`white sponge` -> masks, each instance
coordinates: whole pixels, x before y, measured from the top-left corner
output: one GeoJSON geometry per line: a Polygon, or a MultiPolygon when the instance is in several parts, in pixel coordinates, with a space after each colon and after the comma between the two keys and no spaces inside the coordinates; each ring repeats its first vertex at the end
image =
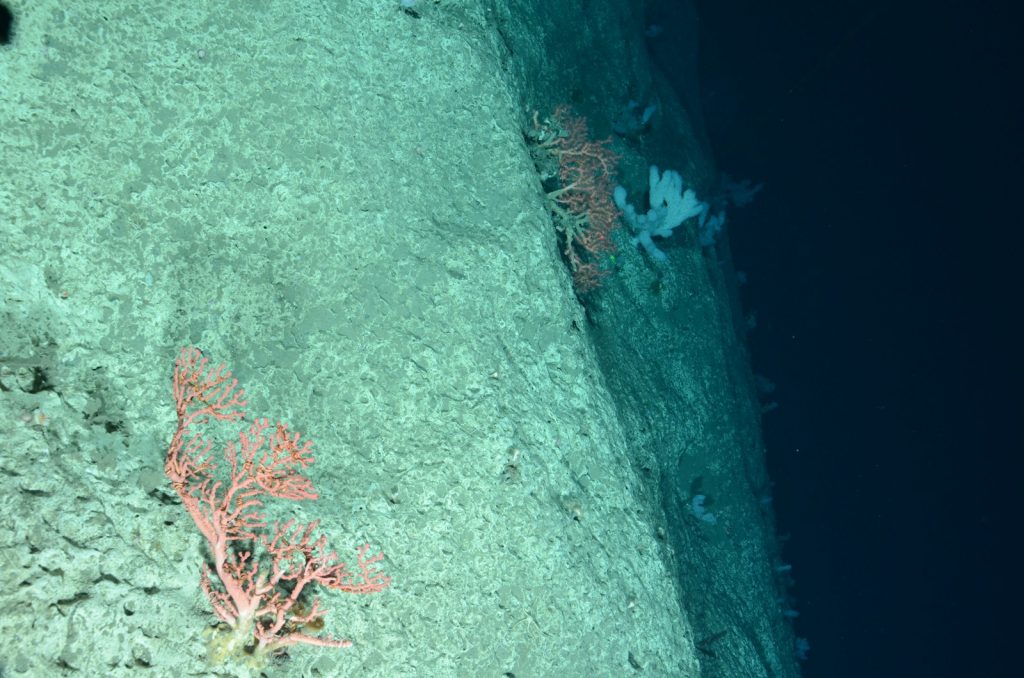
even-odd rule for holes
{"type": "Polygon", "coordinates": [[[613,195],[615,203],[622,211],[625,219],[634,233],[633,244],[641,244],[649,255],[657,261],[663,261],[668,257],[651,241],[654,236],[665,238],[669,237],[674,229],[691,217],[703,215],[708,211],[708,205],[698,200],[693,189],[683,190],[683,181],[681,175],[677,172],[669,170],[660,175],[657,166],[651,165],[649,179],[650,195],[650,207],[646,214],[640,215],[633,206],[626,202],[627,192],[623,186],[616,186],[613,195]]]}

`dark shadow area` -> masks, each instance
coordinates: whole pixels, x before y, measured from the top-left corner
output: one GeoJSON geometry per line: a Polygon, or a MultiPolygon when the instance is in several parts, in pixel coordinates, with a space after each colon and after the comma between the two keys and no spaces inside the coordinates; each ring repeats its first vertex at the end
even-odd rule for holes
{"type": "MultiPolygon", "coordinates": [[[[1019,426],[1023,412],[1017,326],[1020,258],[1024,239],[1016,197],[1021,185],[1020,25],[1010,5],[968,6],[951,3],[821,2],[771,3],[723,0],[696,3],[700,21],[700,99],[712,147],[722,170],[766,184],[750,208],[734,212],[728,231],[738,269],[747,272],[744,302],[760,321],[751,336],[756,371],[776,382],[778,407],[764,422],[780,529],[790,536],[784,554],[794,566],[797,634],[810,640],[807,676],[1000,676],[1018,672],[1007,651],[1014,646],[1020,600],[1015,556],[1024,445],[1019,426]]],[[[665,26],[650,48],[658,64],[671,73],[674,2],[653,3],[651,17],[665,26]]]]}

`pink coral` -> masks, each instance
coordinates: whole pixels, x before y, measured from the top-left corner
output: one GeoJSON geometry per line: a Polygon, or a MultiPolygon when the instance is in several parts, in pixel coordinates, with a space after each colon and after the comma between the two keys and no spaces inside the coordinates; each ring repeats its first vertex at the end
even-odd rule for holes
{"type": "Polygon", "coordinates": [[[196,347],[184,347],[177,360],[172,384],[179,423],[166,456],[165,473],[212,551],[213,569],[203,562],[200,583],[218,618],[227,625],[228,633],[219,635],[216,654],[222,657],[248,650],[261,657],[296,643],[345,648],[351,641],[313,635],[306,630],[321,627],[326,612],[315,598],[309,605],[299,600],[309,585],[316,584],[350,593],[376,593],[387,587],[391,581],[376,568],[384,554],[368,555],[369,544],[359,548],[355,573],[326,546],[326,537],[312,538],[319,521],[298,525],[293,519],[269,528],[262,510],[262,495],[298,501],[318,498],[311,480],[301,473],[314,462],[310,441],[300,442],[301,434],[290,432],[285,424],[271,425],[267,419],[256,419],[224,449],[227,472],[219,476],[211,453],[212,445],[194,427],[214,421],[233,421],[244,419],[244,392],[223,364],[212,368],[196,347]]]}
{"type": "Polygon", "coordinates": [[[619,156],[609,149],[610,139],[596,141],[591,139],[585,118],[574,116],[567,106],[559,106],[551,117],[557,132],[541,145],[557,157],[559,164],[559,188],[548,195],[558,207],[560,227],[566,239],[564,251],[574,275],[574,285],[582,293],[596,288],[607,273],[598,263],[601,256],[615,252],[616,248],[611,238],[612,231],[619,226],[620,212],[612,199],[614,179],[619,156]]]}

